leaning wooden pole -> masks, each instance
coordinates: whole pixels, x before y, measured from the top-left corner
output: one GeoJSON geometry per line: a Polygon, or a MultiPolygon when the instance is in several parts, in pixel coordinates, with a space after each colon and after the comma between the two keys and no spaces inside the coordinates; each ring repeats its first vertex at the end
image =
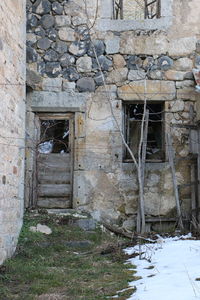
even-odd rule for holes
{"type": "Polygon", "coordinates": [[[182,218],[180,202],[178,190],[178,186],[177,181],[175,170],[175,166],[174,159],[175,161],[174,149],[173,149],[171,136],[168,132],[167,134],[167,143],[168,155],[170,167],[171,167],[172,175],[173,184],[175,197],[176,203],[177,213],[178,221],[178,225],[181,230],[185,229],[184,228],[182,218]]]}

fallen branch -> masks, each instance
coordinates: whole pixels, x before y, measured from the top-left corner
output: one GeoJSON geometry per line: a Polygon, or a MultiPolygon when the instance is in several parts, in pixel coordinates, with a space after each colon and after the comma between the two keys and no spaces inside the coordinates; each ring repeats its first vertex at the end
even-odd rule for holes
{"type": "Polygon", "coordinates": [[[116,233],[114,234],[119,235],[130,239],[136,243],[138,243],[139,239],[141,242],[141,240],[146,242],[149,243],[154,243],[158,242],[151,239],[143,237],[138,235],[134,232],[133,233],[129,233],[123,230],[123,229],[116,226],[112,225],[109,224],[104,221],[103,221],[102,225],[108,230],[111,232],[116,233]]]}

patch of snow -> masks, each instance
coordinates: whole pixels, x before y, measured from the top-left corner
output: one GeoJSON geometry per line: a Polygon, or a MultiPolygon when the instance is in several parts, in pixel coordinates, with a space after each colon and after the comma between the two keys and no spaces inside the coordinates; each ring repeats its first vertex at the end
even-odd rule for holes
{"type": "Polygon", "coordinates": [[[36,228],[35,226],[31,226],[29,229],[30,231],[35,232],[40,232],[48,235],[52,233],[52,231],[49,227],[45,225],[37,224],[36,228]]]}
{"type": "Polygon", "coordinates": [[[142,276],[140,280],[131,282],[129,286],[136,287],[136,292],[126,300],[195,300],[200,299],[200,281],[195,280],[200,277],[200,240],[191,240],[191,235],[171,238],[163,238],[159,236],[157,242],[154,244],[146,244],[125,249],[125,252],[129,254],[136,252],[141,254],[141,261],[138,256],[127,261],[137,266],[137,271],[136,276],[142,276]]]}

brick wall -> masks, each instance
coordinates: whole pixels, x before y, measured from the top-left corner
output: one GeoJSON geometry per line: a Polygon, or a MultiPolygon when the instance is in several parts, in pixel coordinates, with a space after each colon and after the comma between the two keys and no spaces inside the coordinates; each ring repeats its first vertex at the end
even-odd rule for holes
{"type": "Polygon", "coordinates": [[[24,50],[25,40],[25,0],[2,0],[0,3],[0,89],[0,129],[1,127],[0,136],[0,264],[14,252],[22,222],[23,210],[23,186],[24,168],[24,135],[25,113],[25,54],[24,50]]]}

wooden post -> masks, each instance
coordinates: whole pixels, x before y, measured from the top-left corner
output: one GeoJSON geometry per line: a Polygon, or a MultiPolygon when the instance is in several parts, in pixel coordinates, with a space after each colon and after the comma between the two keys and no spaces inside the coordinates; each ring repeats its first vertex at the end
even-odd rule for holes
{"type": "Polygon", "coordinates": [[[167,137],[167,143],[168,155],[170,167],[171,167],[172,175],[173,184],[175,197],[176,202],[177,214],[178,220],[178,224],[181,230],[183,230],[184,229],[182,219],[180,203],[178,190],[177,179],[176,180],[175,166],[174,161],[175,157],[174,150],[172,144],[171,136],[168,132],[167,137]]]}
{"type": "Polygon", "coordinates": [[[149,114],[149,110],[146,110],[145,117],[145,121],[144,132],[143,136],[142,149],[141,166],[138,167],[142,169],[139,170],[140,174],[139,173],[140,194],[140,204],[138,209],[137,220],[137,232],[145,233],[145,220],[144,201],[144,184],[145,166],[146,154],[147,142],[148,130],[149,114]]]}

